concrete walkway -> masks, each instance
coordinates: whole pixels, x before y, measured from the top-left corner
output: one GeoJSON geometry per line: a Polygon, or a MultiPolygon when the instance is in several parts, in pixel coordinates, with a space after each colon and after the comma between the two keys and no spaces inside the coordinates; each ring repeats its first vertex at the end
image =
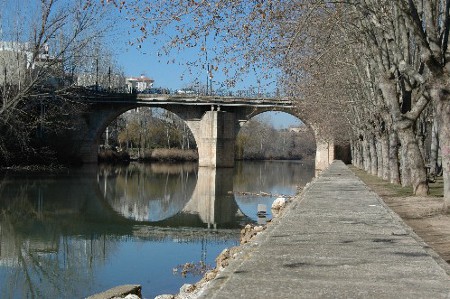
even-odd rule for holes
{"type": "Polygon", "coordinates": [[[450,298],[450,282],[448,265],[404,224],[397,215],[384,205],[380,198],[360,180],[341,161],[335,161],[320,177],[313,181],[300,198],[291,203],[283,215],[251,244],[245,247],[238,257],[208,285],[200,298],[332,298],[450,298]]]}

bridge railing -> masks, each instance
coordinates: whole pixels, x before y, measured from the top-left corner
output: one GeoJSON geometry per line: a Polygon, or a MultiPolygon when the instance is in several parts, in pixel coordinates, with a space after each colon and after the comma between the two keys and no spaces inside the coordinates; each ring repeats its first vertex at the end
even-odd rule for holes
{"type": "Polygon", "coordinates": [[[159,92],[154,89],[150,92],[126,92],[122,90],[117,90],[93,89],[80,86],[76,86],[72,91],[82,100],[92,102],[104,102],[137,101],[147,101],[150,99],[154,102],[176,101],[204,103],[217,102],[217,101],[230,104],[241,104],[244,102],[249,101],[261,104],[272,104],[276,102],[278,106],[288,106],[292,105],[291,101],[281,95],[277,92],[267,92],[263,93],[250,90],[244,90],[232,91],[223,89],[208,93],[199,91],[183,90],[182,92],[165,89],[164,92],[159,92]]]}
{"type": "Polygon", "coordinates": [[[229,90],[225,89],[209,90],[183,89],[179,89],[155,88],[151,88],[147,90],[141,91],[134,90],[130,90],[126,88],[104,88],[101,86],[76,86],[75,88],[79,89],[83,89],[89,92],[92,92],[106,94],[126,94],[130,93],[137,94],[157,94],[186,95],[209,96],[228,97],[251,98],[269,98],[273,99],[282,97],[282,94],[278,91],[270,91],[272,92],[265,91],[263,92],[253,88],[249,89],[241,90],[229,90]]]}
{"type": "Polygon", "coordinates": [[[199,93],[199,95],[206,96],[232,97],[247,98],[280,98],[281,94],[277,91],[271,92],[260,92],[253,90],[239,90],[235,91],[231,90],[214,90],[211,92],[207,92],[209,93],[203,92],[199,93]]]}

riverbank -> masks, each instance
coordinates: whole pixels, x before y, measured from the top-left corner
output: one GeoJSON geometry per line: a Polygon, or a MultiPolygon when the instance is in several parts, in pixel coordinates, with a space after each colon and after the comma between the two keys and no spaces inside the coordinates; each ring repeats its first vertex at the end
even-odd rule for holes
{"type": "Polygon", "coordinates": [[[40,172],[51,173],[58,173],[64,171],[66,171],[70,168],[66,165],[58,164],[51,164],[49,165],[20,165],[5,167],[0,167],[0,173],[17,173],[24,174],[40,172]]]}
{"type": "Polygon", "coordinates": [[[385,203],[395,212],[399,215],[406,224],[412,228],[417,235],[421,238],[446,261],[450,263],[450,215],[442,213],[443,201],[442,177],[437,179],[436,182],[430,183],[430,195],[426,197],[413,196],[410,187],[404,188],[400,186],[393,185],[375,176],[368,174],[364,171],[354,167],[350,167],[353,172],[367,185],[382,198],[385,203]]]}
{"type": "MultiPolygon", "coordinates": [[[[418,253],[415,251],[410,254],[411,249],[410,245],[404,248],[396,246],[398,243],[402,244],[411,242],[410,234],[411,229],[403,225],[407,233],[402,233],[396,232],[380,237],[379,234],[389,233],[393,228],[389,225],[390,221],[386,222],[387,218],[397,219],[397,216],[383,217],[378,225],[374,223],[371,215],[374,211],[372,207],[379,206],[379,199],[378,204],[374,203],[369,204],[365,202],[367,196],[373,196],[371,191],[366,195],[361,194],[367,192],[367,188],[362,189],[363,191],[353,190],[357,186],[353,183],[342,191],[347,192],[351,191],[351,194],[341,197],[335,197],[336,191],[340,184],[332,188],[334,180],[330,178],[325,177],[325,185],[321,188],[329,189],[336,201],[344,203],[349,199],[349,195],[357,195],[357,200],[351,206],[351,208],[339,205],[335,207],[328,212],[324,211],[325,206],[313,209],[311,212],[318,211],[322,211],[314,217],[324,217],[329,220],[319,222],[323,224],[335,221],[335,217],[342,220],[335,223],[332,227],[334,233],[335,225],[346,225],[350,229],[354,227],[362,229],[364,226],[371,230],[381,226],[381,231],[372,232],[363,236],[360,239],[354,234],[359,233],[359,229],[354,233],[345,232],[343,242],[338,242],[332,241],[337,237],[333,232],[331,239],[316,240],[313,252],[329,245],[339,248],[342,246],[351,246],[352,243],[368,246],[367,250],[357,246],[355,253],[364,251],[371,255],[376,253],[381,247],[383,251],[389,248],[394,250],[394,256],[388,255],[389,260],[400,254],[404,250],[408,250],[404,254],[404,258],[408,260],[414,258],[414,262],[419,262],[425,257],[425,253],[418,253]],[[358,219],[368,212],[367,219],[358,219]],[[353,216],[358,217],[357,221],[350,221],[353,216]],[[357,238],[358,240],[351,241],[347,238],[357,238]],[[317,249],[317,244],[321,245],[317,249]],[[340,216],[341,212],[345,213],[340,216]]],[[[391,185],[377,178],[357,169],[350,167],[368,186],[382,197],[385,203],[402,216],[404,221],[424,240],[445,260],[449,260],[446,257],[445,249],[450,247],[448,244],[449,229],[450,225],[442,219],[450,221],[450,217],[440,214],[440,209],[442,205],[442,198],[439,198],[439,183],[431,185],[433,197],[421,198],[411,196],[410,192],[410,188],[403,188],[391,185]],[[416,227],[410,223],[410,221],[418,223],[416,227]],[[439,227],[439,222],[443,227],[439,227]],[[419,229],[423,229],[422,233],[419,229]]],[[[233,276],[246,276],[248,271],[240,272],[226,269],[229,264],[233,264],[240,263],[251,255],[254,250],[259,251],[259,243],[269,239],[268,235],[272,234],[271,231],[283,231],[283,235],[276,235],[275,237],[284,239],[289,237],[285,230],[278,227],[283,224],[276,218],[266,227],[257,227],[247,226],[243,232],[243,239],[245,244],[222,252],[217,259],[217,268],[211,272],[208,272],[200,282],[194,285],[184,285],[180,290],[180,294],[176,295],[164,295],[158,298],[195,298],[202,293],[202,286],[207,285],[212,281],[214,277],[224,271],[233,276]],[[251,242],[247,242],[249,237],[257,235],[257,239],[251,242]]],[[[317,236],[313,233],[308,233],[311,223],[306,223],[301,229],[295,230],[289,226],[288,229],[293,232],[293,238],[298,242],[298,238],[305,239],[297,245],[301,247],[309,244],[305,243],[310,236],[317,236]]],[[[301,212],[305,207],[307,219],[309,214],[307,206],[304,206],[303,193],[296,196],[302,203],[295,202],[292,208],[299,210],[302,215],[305,211],[301,212]]],[[[365,256],[361,257],[364,261],[361,266],[368,262],[375,263],[372,267],[379,267],[379,263],[383,264],[383,259],[387,257],[381,254],[378,258],[374,259],[365,256]]],[[[314,263],[307,263],[299,262],[298,271],[306,271],[305,267],[310,268],[314,266],[314,263]]],[[[283,255],[281,256],[271,255],[275,259],[283,258],[282,256],[286,256],[289,260],[295,256],[286,253],[287,248],[283,247],[283,255]]],[[[408,272],[403,263],[408,261],[402,261],[401,264],[393,264],[399,266],[397,271],[408,272]]],[[[421,251],[424,250],[432,256],[427,249],[427,246],[418,239],[423,249],[416,248],[421,251]]],[[[350,263],[343,271],[347,271],[358,265],[350,263]]],[[[342,180],[340,173],[335,176],[335,180],[342,180]]],[[[309,255],[305,257],[299,257],[309,259],[313,257],[309,255]]],[[[315,271],[321,271],[320,268],[314,267],[315,271]]],[[[385,273],[375,275],[384,277],[385,273]]],[[[271,250],[276,246],[276,244],[272,244],[271,250]]],[[[220,276],[220,282],[225,278],[220,276]]],[[[392,211],[387,214],[394,214],[392,211]]],[[[322,190],[320,188],[314,192],[322,190]]],[[[346,263],[349,261],[345,258],[346,263]]],[[[321,260],[322,263],[327,261],[321,260]]],[[[445,264],[444,260],[440,260],[445,264]]],[[[398,274],[402,277],[403,274],[398,274]]],[[[283,268],[282,271],[287,270],[283,268]]]]}
{"type": "Polygon", "coordinates": [[[269,288],[274,294],[303,294],[306,289],[317,294],[319,284],[321,292],[329,290],[332,294],[349,294],[356,290],[359,298],[379,294],[413,294],[424,297],[435,292],[448,292],[446,288],[438,291],[435,287],[427,288],[438,281],[441,286],[444,279],[448,279],[449,267],[445,262],[449,258],[450,217],[442,214],[442,200],[439,196],[439,183],[431,186],[433,196],[425,198],[414,197],[409,194],[410,189],[391,185],[352,167],[352,171],[368,186],[379,195],[374,197],[363,185],[344,173],[343,168],[334,166],[335,173],[319,179],[312,184],[314,190],[298,195],[300,202],[295,202],[288,210],[288,220],[284,219],[280,222],[276,219],[264,229],[257,227],[256,231],[247,227],[244,232],[259,236],[255,241],[224,251],[217,259],[217,270],[204,278],[199,284],[183,286],[178,295],[165,295],[157,298],[210,298],[224,298],[233,294],[241,298],[266,293],[258,289],[248,292],[246,286],[254,284],[256,275],[262,289],[268,289],[265,285],[277,280],[296,290],[301,283],[301,290],[287,291],[283,289],[278,293],[276,285],[269,288]],[[285,259],[293,265],[292,270],[296,273],[300,271],[303,275],[295,276],[278,274],[289,270],[283,267],[285,259]],[[399,287],[400,280],[409,285],[422,286],[417,289],[406,287],[399,287]],[[298,221],[301,225],[300,231],[291,226],[298,221]],[[377,197],[382,199],[391,210],[380,204],[377,197]],[[289,285],[285,280],[295,280],[295,284],[289,285]],[[394,212],[401,216],[404,223],[400,221],[394,212]],[[345,267],[340,270],[340,259],[345,267]],[[255,233],[265,230],[261,235],[255,233]],[[429,250],[427,244],[435,250],[429,250]],[[271,258],[266,257],[265,250],[271,258]],[[347,275],[348,279],[341,279],[347,275]],[[327,266],[324,271],[324,262],[327,266]]]}
{"type": "Polygon", "coordinates": [[[390,209],[382,202],[380,197],[373,192],[340,161],[335,161],[319,178],[315,179],[289,207],[285,212],[252,241],[226,254],[231,257],[227,267],[222,267],[215,279],[209,282],[206,287],[195,294],[195,288],[181,288],[182,294],[175,297],[159,297],[164,298],[256,298],[271,296],[283,298],[307,298],[311,297],[388,298],[398,297],[413,298],[443,298],[450,293],[449,265],[432,250],[390,209]]]}

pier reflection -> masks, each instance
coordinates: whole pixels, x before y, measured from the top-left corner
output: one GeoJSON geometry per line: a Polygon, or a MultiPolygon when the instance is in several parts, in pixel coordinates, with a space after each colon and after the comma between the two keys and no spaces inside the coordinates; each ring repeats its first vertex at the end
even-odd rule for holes
{"type": "Polygon", "coordinates": [[[227,168],[217,168],[199,167],[195,164],[138,164],[122,168],[100,167],[97,180],[104,200],[119,214],[134,221],[150,222],[154,225],[176,227],[180,226],[216,228],[237,228],[245,221],[250,221],[239,209],[234,198],[233,189],[233,169],[227,168]]]}

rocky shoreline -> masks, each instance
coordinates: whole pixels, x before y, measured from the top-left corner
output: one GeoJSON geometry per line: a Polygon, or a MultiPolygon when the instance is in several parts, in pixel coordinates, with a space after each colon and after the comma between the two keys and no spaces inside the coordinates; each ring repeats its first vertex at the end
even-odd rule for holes
{"type": "Polygon", "coordinates": [[[211,281],[215,279],[218,274],[229,265],[231,261],[243,254],[243,246],[249,243],[258,235],[264,232],[269,225],[273,225],[274,221],[272,220],[281,216],[285,207],[293,200],[282,197],[278,197],[273,203],[271,208],[273,219],[269,220],[265,225],[258,225],[248,224],[241,230],[240,237],[240,245],[230,248],[224,249],[216,259],[216,267],[213,269],[205,273],[202,279],[198,282],[194,284],[184,284],[180,289],[179,294],[164,294],[156,296],[154,299],[195,299],[202,295],[202,293],[205,288],[211,281]]]}
{"type": "MultiPolygon", "coordinates": [[[[292,198],[279,197],[272,203],[271,210],[273,216],[273,220],[268,220],[265,225],[260,225],[248,224],[240,231],[240,245],[225,249],[220,253],[216,259],[216,266],[204,274],[201,280],[194,284],[184,284],[180,289],[178,294],[162,294],[155,297],[154,299],[195,299],[199,297],[206,286],[222,271],[229,265],[231,261],[243,254],[244,246],[248,245],[258,235],[264,232],[267,228],[269,226],[274,224],[274,220],[282,215],[283,211],[288,204],[292,202],[292,198]]],[[[86,299],[142,299],[140,285],[125,285],[113,288],[98,294],[92,295],[86,299]],[[135,292],[138,288],[139,292],[135,292]]]]}

